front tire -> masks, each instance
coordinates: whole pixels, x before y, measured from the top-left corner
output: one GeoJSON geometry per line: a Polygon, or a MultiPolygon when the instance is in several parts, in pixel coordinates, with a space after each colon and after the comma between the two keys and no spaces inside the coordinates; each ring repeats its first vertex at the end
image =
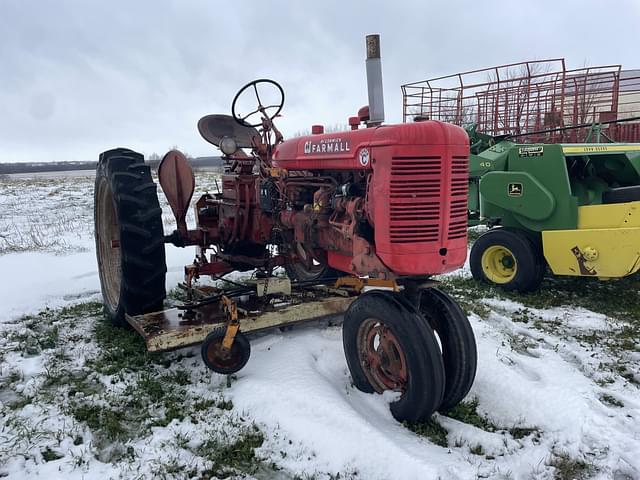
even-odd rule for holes
{"type": "Polygon", "coordinates": [[[399,421],[419,422],[427,419],[439,408],[443,397],[445,381],[443,361],[433,331],[415,310],[411,310],[401,301],[381,291],[371,291],[363,294],[351,304],[345,315],[343,326],[343,343],[346,359],[354,384],[359,390],[368,393],[390,390],[399,392],[401,397],[390,405],[393,416],[399,421]]]}
{"type": "Polygon", "coordinates": [[[436,288],[430,288],[422,291],[420,298],[420,311],[437,334],[440,340],[446,380],[444,395],[439,410],[445,412],[449,410],[462,401],[471,388],[475,377],[477,365],[477,350],[474,334],[470,323],[466,315],[457,302],[444,292],[436,288]]]}
{"type": "Polygon", "coordinates": [[[162,309],[165,291],[166,264],[161,210],[156,193],[156,185],[152,179],[149,166],[145,163],[142,155],[127,149],[120,148],[101,153],[97,168],[94,195],[94,218],[97,261],[104,304],[108,314],[114,324],[118,326],[128,326],[124,314],[137,315],[162,309]]]}
{"type": "Polygon", "coordinates": [[[545,264],[539,251],[534,242],[530,240],[524,232],[505,228],[495,228],[481,235],[472,246],[470,254],[470,264],[473,277],[477,280],[498,286],[508,291],[515,290],[524,293],[536,290],[540,285],[544,276],[545,264]]]}

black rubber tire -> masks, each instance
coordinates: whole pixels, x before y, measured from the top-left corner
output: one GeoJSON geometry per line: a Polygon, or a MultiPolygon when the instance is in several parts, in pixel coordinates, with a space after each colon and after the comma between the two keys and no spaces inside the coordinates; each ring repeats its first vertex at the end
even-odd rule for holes
{"type": "Polygon", "coordinates": [[[546,266],[533,241],[529,239],[525,233],[515,229],[499,228],[494,228],[480,236],[473,244],[470,254],[470,266],[473,277],[477,280],[500,287],[508,291],[514,290],[524,293],[536,290],[541,284],[546,266]],[[482,257],[485,251],[492,246],[502,246],[511,251],[517,264],[517,269],[514,278],[505,283],[495,283],[486,274],[482,265],[482,257]]]}
{"type": "Polygon", "coordinates": [[[439,409],[442,412],[446,412],[462,401],[472,387],[475,378],[477,366],[477,351],[475,337],[470,323],[466,315],[457,302],[444,292],[436,288],[430,288],[422,291],[420,299],[420,311],[439,337],[441,346],[445,373],[445,389],[443,399],[439,409]]]}
{"type": "Polygon", "coordinates": [[[94,194],[94,219],[97,259],[103,297],[106,310],[113,323],[118,326],[129,326],[124,314],[135,315],[161,310],[165,296],[166,264],[161,210],[151,172],[142,155],[127,149],[119,148],[101,153],[97,167],[94,194]],[[105,228],[113,229],[120,242],[117,252],[108,245],[109,239],[100,240],[105,228]],[[115,225],[108,227],[103,225],[109,215],[115,215],[115,225]],[[118,272],[107,266],[110,257],[119,268],[118,272]],[[111,274],[120,276],[110,279],[111,274]],[[110,285],[114,287],[108,292],[110,285]]]}
{"type": "Polygon", "coordinates": [[[363,294],[353,302],[345,314],[343,325],[343,345],[348,366],[355,386],[360,390],[367,393],[374,393],[374,388],[368,380],[358,353],[358,334],[361,326],[367,319],[377,319],[389,328],[400,344],[406,360],[408,375],[407,386],[401,397],[390,405],[392,414],[398,421],[419,422],[426,420],[438,409],[442,401],[445,383],[444,368],[441,354],[433,331],[416,310],[409,308],[401,301],[393,296],[381,291],[371,291],[363,294]]]}
{"type": "Polygon", "coordinates": [[[537,263],[537,270],[535,273],[535,278],[538,279],[538,287],[543,280],[547,269],[547,263],[543,251],[543,247],[542,236],[540,232],[521,231],[516,229],[512,229],[517,233],[523,234],[531,243],[537,263]]]}
{"type": "Polygon", "coordinates": [[[634,185],[635,186],[620,187],[611,189],[602,193],[602,204],[610,204],[631,202],[640,200],[640,186],[634,185]]]}
{"type": "Polygon", "coordinates": [[[312,281],[321,281],[327,279],[337,278],[346,275],[327,266],[318,266],[318,271],[309,271],[300,264],[286,263],[284,267],[287,275],[289,279],[295,282],[312,281]]]}
{"type": "Polygon", "coordinates": [[[213,371],[219,374],[227,375],[235,373],[242,369],[249,360],[251,351],[250,343],[246,337],[240,331],[236,335],[230,351],[231,358],[226,366],[223,359],[219,359],[217,364],[210,354],[214,353],[211,349],[216,344],[221,344],[226,332],[226,328],[217,328],[208,334],[201,346],[201,355],[206,366],[213,371]]]}

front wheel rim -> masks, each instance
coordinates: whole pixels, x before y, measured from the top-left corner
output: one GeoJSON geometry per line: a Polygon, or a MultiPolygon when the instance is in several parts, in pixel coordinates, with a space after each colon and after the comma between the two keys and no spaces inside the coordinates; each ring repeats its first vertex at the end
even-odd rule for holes
{"type": "Polygon", "coordinates": [[[408,369],[405,354],[399,341],[391,329],[378,319],[368,318],[360,326],[357,336],[357,347],[359,360],[364,373],[371,386],[376,392],[381,393],[386,390],[405,392],[408,381],[408,369]]]}
{"type": "Polygon", "coordinates": [[[517,273],[518,267],[517,261],[511,250],[504,246],[500,245],[493,245],[486,249],[482,255],[481,262],[484,273],[488,280],[494,283],[503,284],[510,282],[514,279],[517,273]]]}

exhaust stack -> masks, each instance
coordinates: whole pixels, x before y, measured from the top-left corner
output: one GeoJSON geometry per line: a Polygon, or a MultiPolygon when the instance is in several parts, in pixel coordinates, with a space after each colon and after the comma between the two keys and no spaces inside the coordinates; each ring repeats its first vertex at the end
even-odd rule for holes
{"type": "Polygon", "coordinates": [[[368,125],[380,125],[384,120],[384,106],[381,59],[380,50],[380,35],[376,34],[366,35],[366,48],[367,52],[366,65],[366,71],[368,91],[369,111],[369,118],[368,125]]]}

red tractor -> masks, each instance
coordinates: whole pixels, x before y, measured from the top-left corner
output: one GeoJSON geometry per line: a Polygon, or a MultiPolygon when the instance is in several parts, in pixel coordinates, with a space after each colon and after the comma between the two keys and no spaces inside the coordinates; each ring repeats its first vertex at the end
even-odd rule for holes
{"type": "MultiPolygon", "coordinates": [[[[203,138],[221,149],[226,165],[219,193],[204,194],[194,203],[196,228],[187,228],[186,216],[194,189],[194,175],[185,156],[176,150],[166,154],[157,172],[160,183],[177,220],[177,230],[165,236],[155,184],[141,154],[123,148],[101,153],[96,176],[95,215],[97,255],[105,307],[116,324],[133,326],[145,339],[149,351],[160,351],[201,343],[203,360],[213,371],[227,375],[238,371],[247,363],[251,349],[246,334],[344,313],[343,332],[344,351],[355,386],[364,392],[398,391],[398,398],[390,406],[397,420],[421,421],[437,410],[453,408],[468,392],[475,376],[476,350],[472,329],[464,312],[429,276],[457,270],[465,261],[467,249],[466,223],[469,144],[465,131],[454,125],[433,121],[383,126],[381,110],[381,84],[370,86],[370,104],[349,120],[350,131],[324,134],[321,126],[314,126],[310,135],[285,141],[273,122],[284,105],[284,90],[273,80],[257,80],[242,87],[232,103],[231,115],[208,115],[197,126],[203,138]],[[193,264],[185,267],[186,302],[174,309],[162,310],[165,293],[165,243],[198,249],[193,264]],[[222,277],[233,271],[252,271],[251,278],[241,283],[222,277]],[[239,106],[247,95],[255,96],[255,107],[244,115],[239,106]],[[196,280],[205,275],[221,281],[214,285],[200,285],[196,280]]],[[[381,79],[377,36],[368,39],[368,69],[381,79]]]]}

